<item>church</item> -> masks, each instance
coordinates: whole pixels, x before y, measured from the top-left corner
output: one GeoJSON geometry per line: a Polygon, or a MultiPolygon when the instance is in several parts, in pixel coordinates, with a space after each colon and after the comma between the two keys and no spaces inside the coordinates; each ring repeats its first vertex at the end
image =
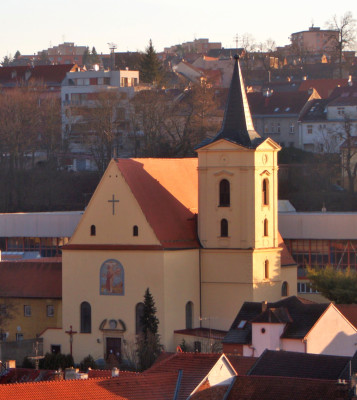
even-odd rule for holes
{"type": "Polygon", "coordinates": [[[186,328],[198,328],[208,319],[211,329],[228,330],[237,312],[245,301],[277,301],[284,296],[295,295],[297,278],[296,265],[282,262],[284,250],[277,226],[278,197],[277,154],[281,147],[270,138],[263,139],[254,131],[239,64],[236,56],[222,127],[215,137],[207,139],[196,148],[198,158],[176,159],[113,159],[103,176],[69,243],[63,247],[62,278],[62,329],[48,329],[42,333],[45,352],[72,353],[77,363],[90,353],[95,359],[104,358],[110,353],[122,355],[124,343],[133,343],[141,328],[140,319],[145,291],[148,287],[156,303],[161,341],[167,351],[174,351],[174,331],[186,328]]]}

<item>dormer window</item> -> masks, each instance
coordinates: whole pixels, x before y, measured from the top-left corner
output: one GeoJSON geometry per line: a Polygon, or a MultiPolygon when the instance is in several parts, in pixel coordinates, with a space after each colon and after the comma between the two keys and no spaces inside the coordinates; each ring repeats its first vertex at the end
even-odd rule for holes
{"type": "Polygon", "coordinates": [[[224,179],[220,181],[219,188],[219,206],[222,207],[229,207],[230,205],[230,184],[228,180],[226,179],[224,179]]]}

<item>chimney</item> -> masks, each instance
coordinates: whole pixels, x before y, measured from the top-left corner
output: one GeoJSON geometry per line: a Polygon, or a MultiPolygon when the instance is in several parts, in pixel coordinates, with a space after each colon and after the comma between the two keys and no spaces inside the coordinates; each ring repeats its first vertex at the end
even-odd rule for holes
{"type": "Polygon", "coordinates": [[[116,367],[115,366],[112,370],[112,377],[118,377],[119,375],[119,369],[116,367]]]}
{"type": "Polygon", "coordinates": [[[262,312],[265,312],[267,309],[267,301],[266,300],[262,302],[262,312]]]}

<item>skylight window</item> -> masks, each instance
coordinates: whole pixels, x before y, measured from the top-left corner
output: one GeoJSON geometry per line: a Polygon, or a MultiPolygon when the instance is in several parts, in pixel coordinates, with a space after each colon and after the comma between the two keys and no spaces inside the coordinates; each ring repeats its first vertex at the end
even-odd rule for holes
{"type": "Polygon", "coordinates": [[[247,321],[245,320],[241,320],[238,325],[237,328],[239,329],[243,329],[245,326],[247,321]]]}
{"type": "Polygon", "coordinates": [[[276,107],[274,111],[275,112],[279,111],[279,107],[276,107]]]}
{"type": "Polygon", "coordinates": [[[284,110],[287,112],[290,111],[290,107],[288,107],[284,110]]]}

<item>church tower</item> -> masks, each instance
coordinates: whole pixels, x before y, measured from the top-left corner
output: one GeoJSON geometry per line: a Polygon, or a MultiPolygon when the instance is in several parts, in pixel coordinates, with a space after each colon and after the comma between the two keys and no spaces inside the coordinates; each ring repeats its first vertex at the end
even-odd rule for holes
{"type": "Polygon", "coordinates": [[[201,252],[201,277],[202,317],[212,319],[211,326],[229,327],[237,311],[244,301],[275,301],[281,297],[281,279],[280,250],[278,243],[277,211],[278,207],[277,188],[277,156],[280,146],[271,139],[262,139],[254,129],[237,55],[236,57],[222,127],[216,136],[201,143],[196,150],[198,154],[198,179],[199,185],[198,230],[199,238],[203,248],[201,252]]]}

